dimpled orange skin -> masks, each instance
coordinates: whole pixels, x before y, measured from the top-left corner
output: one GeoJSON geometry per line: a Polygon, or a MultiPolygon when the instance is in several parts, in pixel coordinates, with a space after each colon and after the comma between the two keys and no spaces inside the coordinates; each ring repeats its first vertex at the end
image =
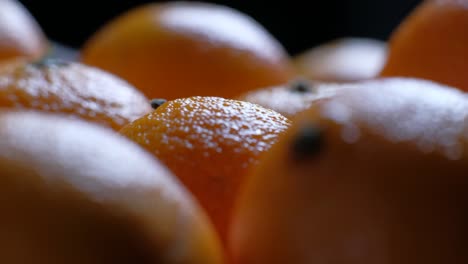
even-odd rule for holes
{"type": "Polygon", "coordinates": [[[393,35],[390,40],[389,58],[380,76],[412,76],[431,80],[453,86],[468,92],[468,77],[465,72],[468,67],[468,34],[465,33],[468,26],[468,0],[433,0],[423,2],[400,26],[393,35]]]}
{"type": "Polygon", "coordinates": [[[192,96],[217,96],[230,98],[252,89],[286,82],[294,74],[288,56],[283,48],[262,26],[246,15],[227,7],[204,3],[172,2],[168,3],[146,5],[128,12],[110,23],[98,32],[87,42],[82,50],[82,59],[85,63],[102,68],[120,76],[139,88],[150,98],[174,99],[192,96]]]}
{"type": "Polygon", "coordinates": [[[466,263],[468,257],[464,232],[468,218],[467,210],[468,158],[467,150],[468,126],[468,107],[465,95],[456,90],[425,81],[408,79],[387,79],[358,84],[353,88],[339,90],[336,96],[319,102],[293,120],[293,125],[268,152],[248,179],[235,210],[231,232],[230,247],[235,263],[249,264],[278,263],[336,263],[363,264],[466,263]]]}
{"type": "Polygon", "coordinates": [[[77,63],[54,61],[46,61],[28,64],[17,59],[8,64],[0,65],[0,107],[7,108],[36,110],[60,113],[88,120],[118,130],[124,125],[151,111],[149,100],[135,88],[117,77],[98,69],[77,63]]]}
{"type": "Polygon", "coordinates": [[[81,121],[35,112],[12,112],[0,111],[0,209],[2,213],[0,220],[0,263],[45,263],[162,263],[175,264],[222,263],[219,244],[212,228],[207,219],[192,197],[163,165],[135,144],[107,129],[81,121]]]}
{"type": "Polygon", "coordinates": [[[296,56],[293,61],[299,73],[314,81],[331,82],[355,82],[374,78],[380,73],[385,63],[387,55],[387,46],[385,42],[374,39],[349,37],[334,40],[315,47],[296,56]]]}
{"type": "Polygon", "coordinates": [[[275,112],[250,103],[213,97],[194,97],[167,102],[148,115],[139,119],[123,128],[121,133],[139,144],[158,158],[181,180],[200,202],[211,218],[222,239],[225,240],[233,203],[245,174],[256,165],[261,155],[266,152],[275,143],[277,138],[290,124],[286,118],[275,112]]]}
{"type": "Polygon", "coordinates": [[[292,118],[303,111],[309,108],[314,103],[331,97],[335,94],[335,90],[339,89],[339,85],[315,83],[307,83],[301,84],[289,83],[284,85],[264,88],[251,91],[241,95],[238,99],[242,101],[246,101],[260,105],[266,108],[271,109],[283,115],[288,118],[292,118]],[[304,85],[304,87],[299,87],[296,85],[304,85]]]}
{"type": "Polygon", "coordinates": [[[12,0],[4,0],[0,2],[0,61],[20,57],[32,59],[37,59],[44,55],[49,45],[46,37],[37,23],[31,15],[18,1],[12,0]]]}

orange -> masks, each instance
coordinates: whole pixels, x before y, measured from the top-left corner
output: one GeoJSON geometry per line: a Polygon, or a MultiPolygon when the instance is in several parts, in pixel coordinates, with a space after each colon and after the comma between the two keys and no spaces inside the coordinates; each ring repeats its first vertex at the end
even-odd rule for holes
{"type": "Polygon", "coordinates": [[[158,107],[155,111],[122,128],[121,133],[136,142],[163,162],[185,185],[198,199],[211,218],[222,239],[225,240],[233,203],[243,179],[250,169],[254,167],[262,154],[266,152],[276,142],[277,138],[289,125],[289,121],[281,115],[275,112],[250,103],[213,97],[192,97],[167,102],[158,107]]]}
{"type": "Polygon", "coordinates": [[[101,264],[106,263],[158,263],[177,264],[222,263],[219,244],[212,228],[205,215],[191,196],[163,165],[131,142],[106,129],[80,121],[34,112],[12,112],[0,111],[0,210],[2,214],[0,221],[0,263],[48,263],[52,264],[79,263],[101,264]]]}
{"type": "Polygon", "coordinates": [[[361,83],[352,88],[338,90],[336,96],[319,102],[293,120],[293,125],[270,150],[248,178],[235,210],[230,242],[234,263],[250,264],[277,263],[356,263],[419,264],[466,263],[468,257],[464,232],[467,220],[468,151],[468,103],[464,94],[455,89],[425,81],[409,79],[388,79],[361,83]]]}
{"type": "Polygon", "coordinates": [[[334,95],[338,85],[317,83],[314,83],[299,79],[283,85],[258,89],[246,93],[237,98],[240,100],[258,104],[266,108],[271,109],[280,113],[286,117],[292,118],[299,113],[307,109],[316,102],[330,97],[334,95]]]}
{"type": "Polygon", "coordinates": [[[423,2],[400,26],[394,33],[390,40],[390,48],[388,61],[381,74],[383,76],[412,76],[432,80],[459,88],[468,92],[468,76],[465,71],[468,67],[468,36],[467,32],[468,24],[468,0],[433,0],[423,2]]]}
{"type": "Polygon", "coordinates": [[[0,2],[0,61],[13,58],[22,57],[32,59],[36,59],[44,55],[49,45],[44,33],[30,13],[16,0],[4,0],[0,2]]]}
{"type": "Polygon", "coordinates": [[[385,63],[387,55],[387,46],[385,42],[374,39],[351,37],[334,40],[311,49],[295,57],[294,62],[300,74],[305,76],[312,80],[327,82],[351,82],[360,81],[373,78],[379,74],[385,63]]]}
{"type": "Polygon", "coordinates": [[[122,77],[143,91],[147,97],[173,99],[192,96],[218,96],[230,98],[251,89],[283,83],[291,77],[292,71],[288,56],[283,48],[264,28],[251,18],[244,14],[224,6],[205,3],[177,2],[150,4],[132,10],[106,25],[87,42],[82,50],[82,59],[85,63],[99,67],[122,77]]]}
{"type": "Polygon", "coordinates": [[[20,109],[28,109],[60,113],[84,119],[117,129],[135,119],[147,113],[151,110],[149,102],[140,92],[127,83],[112,75],[97,69],[76,63],[53,60],[46,60],[29,64],[16,60],[0,67],[0,107],[20,109]]]}

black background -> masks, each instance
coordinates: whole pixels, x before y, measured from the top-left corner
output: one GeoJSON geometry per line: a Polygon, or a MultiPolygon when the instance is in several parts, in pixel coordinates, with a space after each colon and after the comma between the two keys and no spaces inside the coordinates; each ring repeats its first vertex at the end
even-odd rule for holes
{"type": "MultiPolygon", "coordinates": [[[[262,24],[276,37],[280,40],[290,53],[294,54],[318,44],[339,37],[350,36],[371,37],[385,40],[402,19],[418,4],[420,0],[285,0],[273,2],[273,0],[251,0],[235,1],[207,1],[222,4],[238,9],[250,15],[262,24]]],[[[23,0],[22,2],[36,18],[50,38],[64,44],[79,48],[88,37],[107,21],[129,9],[144,3],[158,1],[148,1],[136,0],[132,1],[110,0],[75,0],[50,1],[46,0],[23,0]]]]}

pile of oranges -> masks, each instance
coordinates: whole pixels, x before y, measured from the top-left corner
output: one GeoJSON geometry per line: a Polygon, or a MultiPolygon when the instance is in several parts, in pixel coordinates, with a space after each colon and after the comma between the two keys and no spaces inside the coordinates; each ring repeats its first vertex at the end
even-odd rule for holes
{"type": "Polygon", "coordinates": [[[24,6],[14,0],[2,0],[0,4],[0,213],[0,263],[60,263],[264,264],[288,263],[435,264],[468,262],[464,232],[468,221],[468,108],[468,0],[426,0],[395,30],[388,42],[359,38],[342,38],[291,57],[277,40],[252,18],[234,9],[210,3],[176,1],[142,6],[123,14],[100,29],[79,49],[77,60],[71,61],[53,52],[54,47],[24,6]]]}

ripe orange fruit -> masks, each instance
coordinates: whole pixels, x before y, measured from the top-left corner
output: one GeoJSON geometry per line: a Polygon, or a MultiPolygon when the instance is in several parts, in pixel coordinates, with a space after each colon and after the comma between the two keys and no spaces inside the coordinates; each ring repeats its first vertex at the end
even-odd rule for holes
{"type": "Polygon", "coordinates": [[[378,75],[385,63],[387,55],[387,47],[385,42],[373,39],[361,38],[342,38],[321,45],[299,55],[294,60],[295,64],[300,74],[306,76],[312,80],[327,82],[354,82],[373,78],[378,75]]]}
{"type": "Polygon", "coordinates": [[[282,46],[260,25],[251,18],[244,14],[224,6],[204,3],[172,2],[171,3],[149,4],[126,13],[103,28],[88,41],[82,50],[82,58],[85,63],[100,67],[125,79],[143,91],[147,97],[173,99],[192,96],[218,96],[230,98],[252,89],[283,83],[291,77],[292,69],[289,63],[289,58],[282,46]]]}
{"type": "Polygon", "coordinates": [[[264,107],[278,112],[288,118],[292,118],[299,113],[309,108],[314,103],[321,100],[326,99],[334,95],[336,89],[340,86],[338,85],[314,83],[303,80],[296,80],[284,85],[264,88],[248,92],[240,96],[239,100],[245,101],[258,104],[264,107]]]}
{"type": "Polygon", "coordinates": [[[468,36],[467,32],[468,24],[468,0],[433,0],[423,2],[400,26],[392,36],[390,42],[389,58],[381,74],[383,76],[412,76],[432,80],[459,88],[468,92],[468,77],[465,72],[468,67],[468,36]]]}
{"type": "Polygon", "coordinates": [[[44,55],[48,47],[48,42],[41,29],[29,12],[17,1],[13,0],[4,0],[0,2],[0,61],[13,58],[22,57],[32,59],[37,59],[44,55]]]}
{"type": "Polygon", "coordinates": [[[46,60],[29,64],[16,60],[11,63],[0,66],[0,107],[30,109],[67,114],[71,116],[78,117],[117,129],[129,122],[148,113],[151,109],[148,99],[132,86],[116,77],[97,69],[76,63],[65,62],[54,60],[46,60]]]}
{"type": "Polygon", "coordinates": [[[457,90],[426,81],[407,79],[390,79],[366,82],[349,89],[340,89],[334,97],[318,102],[295,119],[292,127],[267,154],[249,177],[235,211],[230,240],[235,263],[249,264],[268,263],[386,263],[390,264],[429,263],[464,263],[468,260],[463,233],[466,227],[467,215],[468,153],[465,148],[468,144],[468,102],[465,95],[457,90]]]}
{"type": "Polygon", "coordinates": [[[281,115],[275,112],[250,103],[213,97],[193,97],[170,101],[161,105],[153,112],[124,127],[121,133],[139,144],[158,158],[184,183],[200,202],[211,218],[222,239],[225,239],[233,203],[245,175],[250,169],[256,165],[260,156],[268,150],[278,137],[289,125],[289,121],[281,115]]]}
{"type": "Polygon", "coordinates": [[[0,207],[2,214],[0,221],[0,263],[90,263],[94,264],[111,263],[165,263],[169,264],[190,263],[221,263],[220,247],[214,232],[206,217],[190,195],[165,167],[136,145],[108,130],[80,121],[34,112],[9,112],[1,111],[0,116],[0,207]]]}

